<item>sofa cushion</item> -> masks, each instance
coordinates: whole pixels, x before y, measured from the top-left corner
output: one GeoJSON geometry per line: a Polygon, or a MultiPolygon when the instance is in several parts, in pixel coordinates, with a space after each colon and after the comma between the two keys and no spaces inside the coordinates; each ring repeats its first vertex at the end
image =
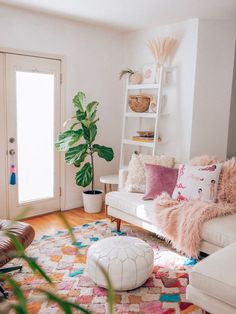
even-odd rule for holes
{"type": "Polygon", "coordinates": [[[178,179],[172,197],[179,201],[186,200],[215,201],[217,193],[217,188],[219,179],[220,171],[221,173],[222,164],[217,164],[206,166],[191,166],[182,164],[179,168],[178,179]]]}
{"type": "Polygon", "coordinates": [[[162,155],[154,155],[156,156],[149,155],[145,155],[134,153],[133,152],[128,168],[128,174],[127,179],[125,185],[125,191],[129,192],[140,193],[145,193],[146,184],[145,169],[145,164],[156,164],[167,167],[173,167],[175,159],[173,157],[162,155]]]}
{"type": "Polygon", "coordinates": [[[121,211],[127,213],[131,215],[139,218],[147,222],[152,223],[153,223],[154,203],[154,201],[148,200],[143,200],[143,194],[139,193],[133,193],[113,191],[107,194],[106,195],[106,201],[105,199],[106,205],[107,205],[120,210],[121,211]]]}
{"type": "Polygon", "coordinates": [[[208,242],[212,243],[220,247],[224,247],[234,242],[236,242],[236,214],[232,215],[231,215],[214,218],[204,223],[202,229],[201,235],[204,240],[208,242]]]}
{"type": "Polygon", "coordinates": [[[145,200],[150,200],[154,199],[163,192],[167,192],[170,195],[172,195],[174,189],[176,184],[178,174],[178,170],[174,168],[165,167],[159,165],[145,164],[146,178],[146,190],[145,194],[143,198],[145,200]]]}
{"type": "Polygon", "coordinates": [[[214,253],[197,264],[191,269],[189,276],[189,281],[190,285],[204,292],[208,295],[220,300],[224,301],[232,306],[236,307],[236,243],[234,243],[214,253]]]}

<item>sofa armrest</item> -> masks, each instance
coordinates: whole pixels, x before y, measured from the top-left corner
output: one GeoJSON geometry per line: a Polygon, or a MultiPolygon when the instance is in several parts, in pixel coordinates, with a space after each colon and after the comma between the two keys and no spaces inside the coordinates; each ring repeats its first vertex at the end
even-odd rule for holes
{"type": "Polygon", "coordinates": [[[127,178],[128,173],[128,169],[126,168],[122,168],[124,169],[119,169],[119,176],[118,189],[119,191],[123,191],[125,187],[125,183],[127,178]]]}

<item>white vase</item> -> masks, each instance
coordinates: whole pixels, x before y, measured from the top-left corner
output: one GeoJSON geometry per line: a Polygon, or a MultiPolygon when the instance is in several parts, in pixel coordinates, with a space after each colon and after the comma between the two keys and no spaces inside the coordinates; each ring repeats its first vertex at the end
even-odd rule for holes
{"type": "Polygon", "coordinates": [[[93,192],[90,190],[83,192],[83,200],[84,208],[85,212],[90,213],[98,213],[100,212],[102,208],[103,198],[103,191],[99,190],[95,190],[95,193],[91,193],[93,192]]]}

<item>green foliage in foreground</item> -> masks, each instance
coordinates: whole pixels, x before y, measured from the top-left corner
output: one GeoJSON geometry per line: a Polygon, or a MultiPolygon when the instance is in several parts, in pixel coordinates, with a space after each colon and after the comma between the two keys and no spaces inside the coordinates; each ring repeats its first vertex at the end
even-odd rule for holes
{"type": "MultiPolygon", "coordinates": [[[[11,310],[18,314],[28,314],[27,307],[28,300],[24,293],[24,289],[18,285],[18,284],[13,278],[13,276],[7,275],[1,275],[0,280],[8,282],[8,283],[17,301],[5,300],[0,301],[0,314],[7,314],[11,310]]],[[[5,235],[10,238],[14,245],[16,249],[16,254],[14,257],[18,258],[22,258],[26,262],[33,273],[37,274],[47,282],[55,291],[55,286],[51,278],[47,274],[42,267],[38,264],[36,259],[28,256],[24,248],[15,235],[9,232],[5,232],[5,235]]],[[[75,310],[85,314],[92,314],[92,313],[76,303],[71,302],[65,299],[53,292],[45,289],[36,289],[44,299],[57,304],[62,311],[67,314],[72,314],[75,310]]],[[[114,291],[110,280],[108,275],[102,266],[101,269],[106,279],[108,288],[108,294],[109,314],[114,314],[114,291]]],[[[69,233],[71,237],[72,243],[76,241],[76,238],[73,232],[73,229],[65,217],[61,212],[59,216],[63,222],[69,233]]]]}

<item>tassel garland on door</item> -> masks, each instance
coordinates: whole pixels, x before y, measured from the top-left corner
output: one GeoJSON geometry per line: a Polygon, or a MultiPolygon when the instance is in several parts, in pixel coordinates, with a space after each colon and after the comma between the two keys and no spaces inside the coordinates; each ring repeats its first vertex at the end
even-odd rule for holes
{"type": "Polygon", "coordinates": [[[12,157],[12,164],[10,168],[10,185],[16,185],[16,173],[15,158],[15,152],[14,150],[10,150],[10,152],[9,152],[12,157]]]}
{"type": "Polygon", "coordinates": [[[12,155],[12,164],[10,170],[10,185],[16,185],[16,170],[15,161],[14,154],[10,154],[12,155]]]}
{"type": "Polygon", "coordinates": [[[11,166],[10,173],[10,185],[15,185],[16,183],[16,167],[13,163],[11,166]]]}

